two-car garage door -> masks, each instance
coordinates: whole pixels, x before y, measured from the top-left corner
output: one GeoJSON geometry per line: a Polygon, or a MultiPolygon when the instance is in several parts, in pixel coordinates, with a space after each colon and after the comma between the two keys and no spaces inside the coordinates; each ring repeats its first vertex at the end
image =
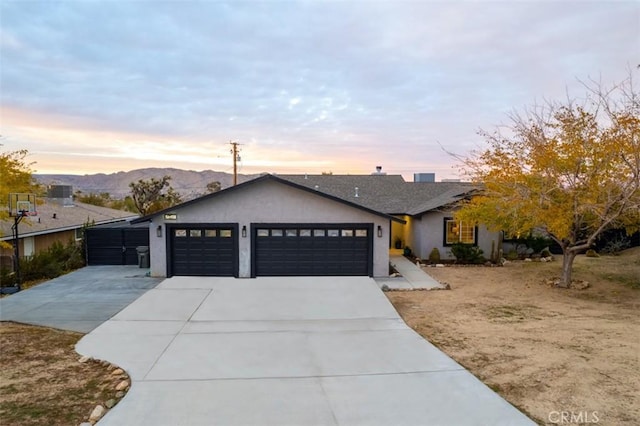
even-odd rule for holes
{"type": "MultiPolygon", "coordinates": [[[[251,268],[252,276],[288,276],[373,275],[373,265],[372,224],[252,224],[250,237],[243,229],[243,238],[251,237],[251,268]]],[[[238,276],[239,254],[239,233],[237,224],[217,224],[179,225],[169,226],[169,248],[168,275],[238,276]]]]}
{"type": "Polygon", "coordinates": [[[263,224],[252,226],[253,248],[253,276],[315,276],[372,275],[372,264],[371,224],[263,224]]]}

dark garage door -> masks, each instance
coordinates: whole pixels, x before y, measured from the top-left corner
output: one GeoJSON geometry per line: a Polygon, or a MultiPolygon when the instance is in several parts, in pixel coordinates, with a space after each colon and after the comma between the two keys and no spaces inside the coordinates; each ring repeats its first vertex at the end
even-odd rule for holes
{"type": "Polygon", "coordinates": [[[200,225],[175,225],[169,228],[171,249],[168,276],[238,276],[237,225],[198,224],[200,225]]]}
{"type": "Polygon", "coordinates": [[[253,276],[325,276],[360,275],[371,276],[373,271],[372,224],[253,224],[252,228],[253,256],[253,276]]]}
{"type": "Polygon", "coordinates": [[[128,225],[120,227],[96,227],[88,228],[85,234],[88,265],[138,265],[138,257],[136,247],[149,245],[149,225],[145,223],[143,227],[136,227],[128,225]]]}

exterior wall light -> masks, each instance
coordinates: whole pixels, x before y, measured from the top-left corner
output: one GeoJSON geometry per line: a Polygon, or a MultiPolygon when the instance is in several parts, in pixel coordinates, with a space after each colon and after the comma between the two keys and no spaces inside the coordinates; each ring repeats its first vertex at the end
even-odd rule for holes
{"type": "Polygon", "coordinates": [[[158,225],[156,229],[156,231],[157,237],[161,238],[162,236],[162,226],[160,225],[158,225]]]}
{"type": "Polygon", "coordinates": [[[377,236],[381,238],[383,234],[382,231],[382,227],[379,225],[378,224],[377,231],[377,236]]]}
{"type": "Polygon", "coordinates": [[[247,230],[246,225],[243,225],[242,227],[241,234],[243,238],[246,238],[247,234],[247,230]]]}

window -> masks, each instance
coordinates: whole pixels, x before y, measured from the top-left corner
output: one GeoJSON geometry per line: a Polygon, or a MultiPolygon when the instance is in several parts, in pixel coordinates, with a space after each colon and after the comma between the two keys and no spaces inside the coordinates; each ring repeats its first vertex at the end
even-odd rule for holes
{"type": "Polygon", "coordinates": [[[288,237],[297,237],[297,230],[295,229],[288,229],[285,231],[285,235],[288,237]]]}
{"type": "Polygon", "coordinates": [[[75,231],[75,237],[76,241],[80,240],[83,238],[84,234],[84,228],[76,228],[75,231]]]}
{"type": "Polygon", "coordinates": [[[268,237],[269,235],[269,230],[267,229],[258,229],[257,232],[257,236],[260,237],[268,237]]]}
{"type": "Polygon", "coordinates": [[[476,238],[477,230],[474,225],[466,222],[457,221],[451,218],[447,218],[445,221],[445,245],[450,245],[458,243],[472,244],[476,244],[476,238]]]}
{"type": "Polygon", "coordinates": [[[230,238],[232,235],[232,231],[228,229],[224,229],[219,231],[219,236],[222,238],[230,238]]]}
{"type": "Polygon", "coordinates": [[[314,237],[324,237],[325,235],[325,230],[323,229],[314,229],[313,233],[314,237]]]}
{"type": "Polygon", "coordinates": [[[282,229],[272,229],[271,232],[271,236],[274,237],[279,237],[283,236],[283,232],[282,229]]]}
{"type": "Polygon", "coordinates": [[[205,232],[205,237],[216,237],[217,235],[217,231],[214,229],[206,229],[205,232]]]}
{"type": "Polygon", "coordinates": [[[329,229],[327,232],[327,236],[330,237],[338,237],[340,233],[338,229],[329,229]]]}
{"type": "Polygon", "coordinates": [[[311,230],[309,229],[300,229],[299,233],[300,237],[310,237],[311,235],[311,230]]]}
{"type": "Polygon", "coordinates": [[[176,229],[174,232],[175,237],[186,237],[187,235],[187,233],[185,229],[176,229]]]}
{"type": "Polygon", "coordinates": [[[353,237],[354,233],[352,229],[342,229],[341,233],[342,237],[353,237]]]}
{"type": "Polygon", "coordinates": [[[203,232],[199,229],[191,229],[189,233],[190,237],[201,237],[202,233],[203,232]]]}
{"type": "Polygon", "coordinates": [[[356,229],[355,234],[356,237],[366,237],[367,235],[367,229],[356,229]]]}

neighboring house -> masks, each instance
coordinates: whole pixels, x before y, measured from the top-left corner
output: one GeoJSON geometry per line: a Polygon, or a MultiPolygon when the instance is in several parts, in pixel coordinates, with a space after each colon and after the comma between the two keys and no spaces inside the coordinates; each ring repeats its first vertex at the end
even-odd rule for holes
{"type": "Polygon", "coordinates": [[[407,182],[399,175],[371,174],[373,175],[280,175],[279,177],[299,184],[401,219],[404,223],[397,221],[393,223],[388,247],[406,247],[410,247],[415,256],[426,260],[434,248],[438,249],[442,259],[454,259],[450,251],[452,245],[459,242],[476,245],[484,251],[485,258],[490,256],[493,242],[496,248],[501,236],[499,232],[490,232],[483,226],[477,226],[472,223],[461,223],[454,220],[454,213],[460,200],[471,197],[478,188],[473,184],[461,182],[407,182]]]}
{"type": "Polygon", "coordinates": [[[409,246],[419,258],[427,258],[433,248],[438,248],[443,258],[452,258],[448,247],[457,242],[479,245],[490,256],[492,241],[497,242],[501,234],[488,232],[485,228],[458,222],[452,219],[457,204],[461,199],[471,196],[476,189],[472,184],[457,182],[407,182],[400,176],[374,175],[265,175],[258,178],[132,221],[133,224],[148,222],[151,269],[152,276],[200,275],[246,277],[297,275],[354,275],[387,276],[389,272],[389,250],[398,238],[404,247],[409,246]]]}
{"type": "MultiPolygon", "coordinates": [[[[76,241],[82,238],[82,229],[87,224],[97,225],[128,220],[138,217],[138,215],[123,211],[81,203],[73,202],[67,199],[40,198],[37,205],[37,216],[24,217],[19,224],[19,250],[21,257],[30,256],[51,247],[56,241],[66,245],[69,241],[76,241]]],[[[0,240],[13,245],[12,227],[14,223],[14,218],[10,218],[0,221],[0,240]]],[[[13,249],[2,249],[2,256],[13,256],[13,249]]]]}

